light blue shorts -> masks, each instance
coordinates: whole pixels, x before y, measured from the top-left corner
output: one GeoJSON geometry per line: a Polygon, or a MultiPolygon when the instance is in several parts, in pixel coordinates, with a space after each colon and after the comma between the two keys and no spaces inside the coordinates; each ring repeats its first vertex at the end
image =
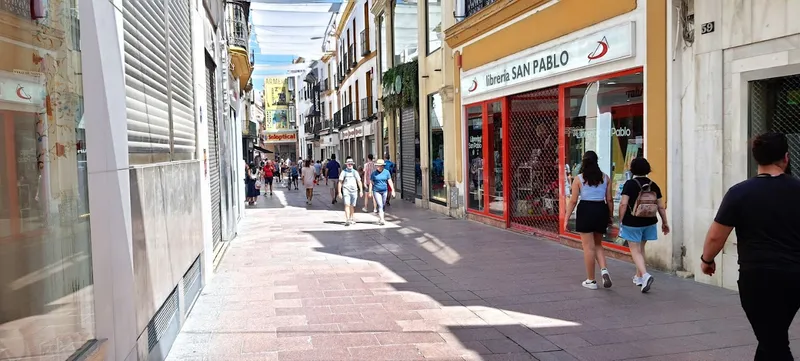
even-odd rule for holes
{"type": "Polygon", "coordinates": [[[630,242],[653,241],[658,239],[658,233],[657,224],[643,227],[633,227],[622,225],[619,236],[620,237],[630,242]]]}
{"type": "Polygon", "coordinates": [[[354,192],[344,191],[342,193],[343,197],[343,201],[345,205],[350,206],[355,206],[357,201],[358,196],[358,192],[354,192]]]}

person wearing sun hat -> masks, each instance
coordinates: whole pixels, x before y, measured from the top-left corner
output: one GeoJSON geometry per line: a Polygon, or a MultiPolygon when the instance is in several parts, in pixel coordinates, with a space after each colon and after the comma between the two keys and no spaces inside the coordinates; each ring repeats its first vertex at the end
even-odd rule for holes
{"type": "Polygon", "coordinates": [[[342,198],[345,205],[344,209],[346,218],[345,222],[345,226],[350,226],[351,224],[355,224],[354,217],[354,212],[358,197],[363,197],[363,185],[360,177],[358,173],[354,168],[355,161],[350,157],[347,157],[345,164],[346,166],[344,170],[340,172],[338,186],[338,193],[342,198]]]}
{"type": "Polygon", "coordinates": [[[384,208],[391,188],[391,197],[395,197],[394,186],[390,172],[385,167],[385,160],[380,159],[375,162],[375,169],[370,176],[369,192],[373,195],[376,206],[378,210],[379,220],[380,225],[385,225],[384,208]]]}

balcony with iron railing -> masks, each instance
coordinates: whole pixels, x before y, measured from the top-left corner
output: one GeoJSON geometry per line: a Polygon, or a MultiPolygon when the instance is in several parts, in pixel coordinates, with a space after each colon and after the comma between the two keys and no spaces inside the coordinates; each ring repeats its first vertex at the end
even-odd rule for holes
{"type": "Polygon", "coordinates": [[[367,120],[372,118],[375,114],[375,109],[374,107],[375,103],[372,98],[372,95],[364,98],[360,99],[360,103],[361,115],[362,120],[367,120]]]}
{"type": "Polygon", "coordinates": [[[306,121],[304,124],[304,130],[306,134],[311,134],[313,131],[313,123],[309,121],[306,121]]]}
{"type": "Polygon", "coordinates": [[[346,126],[354,122],[353,105],[349,104],[343,108],[342,111],[342,126],[346,126]]]}
{"type": "Polygon", "coordinates": [[[496,0],[465,0],[465,12],[466,18],[477,13],[486,7],[496,2],[496,0]]]}
{"type": "Polygon", "coordinates": [[[313,126],[313,132],[315,137],[319,136],[322,126],[321,122],[315,122],[313,126]]]}
{"type": "Polygon", "coordinates": [[[342,123],[341,110],[334,113],[332,128],[336,130],[338,130],[342,125],[342,123]]]}
{"type": "Polygon", "coordinates": [[[349,58],[349,63],[351,67],[355,68],[357,65],[356,46],[355,44],[351,44],[348,51],[349,58]]]}
{"type": "Polygon", "coordinates": [[[225,25],[227,29],[227,39],[228,49],[233,65],[233,75],[239,79],[241,91],[245,89],[249,83],[253,68],[254,58],[251,54],[249,46],[250,30],[248,21],[249,13],[249,1],[233,0],[227,3],[228,6],[225,17],[225,25]]]}
{"type": "Polygon", "coordinates": [[[326,78],[321,80],[320,79],[319,86],[320,92],[323,93],[329,90],[329,86],[328,79],[326,78]]]}
{"type": "Polygon", "coordinates": [[[362,30],[360,34],[360,38],[361,52],[362,57],[365,56],[369,55],[370,51],[366,30],[362,30]]]}

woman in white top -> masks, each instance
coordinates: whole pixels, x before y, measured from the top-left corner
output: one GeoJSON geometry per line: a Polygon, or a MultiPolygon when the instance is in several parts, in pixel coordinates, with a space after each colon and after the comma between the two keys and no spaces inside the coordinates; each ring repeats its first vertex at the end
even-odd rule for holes
{"type": "Polygon", "coordinates": [[[613,203],[609,176],[603,173],[598,164],[598,155],[593,151],[588,151],[583,155],[580,174],[573,180],[571,197],[567,206],[565,219],[569,219],[577,205],[576,231],[580,234],[582,241],[587,278],[581,285],[586,288],[593,289],[598,288],[595,278],[595,260],[600,264],[604,289],[612,287],[612,281],[606,266],[606,261],[602,241],[608,227],[613,221],[613,203]]]}
{"type": "Polygon", "coordinates": [[[314,186],[314,182],[316,177],[315,168],[311,164],[311,160],[306,160],[303,165],[301,172],[301,178],[305,188],[306,192],[307,201],[305,202],[309,205],[312,203],[314,186]]]}

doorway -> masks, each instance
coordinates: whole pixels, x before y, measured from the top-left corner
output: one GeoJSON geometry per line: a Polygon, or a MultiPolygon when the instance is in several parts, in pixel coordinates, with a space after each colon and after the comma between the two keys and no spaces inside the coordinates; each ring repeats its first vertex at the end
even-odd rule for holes
{"type": "Polygon", "coordinates": [[[559,148],[558,135],[559,103],[558,88],[554,87],[511,96],[509,98],[510,109],[509,120],[510,131],[509,138],[511,197],[509,207],[511,227],[530,232],[542,234],[556,238],[559,232],[559,148]]]}

